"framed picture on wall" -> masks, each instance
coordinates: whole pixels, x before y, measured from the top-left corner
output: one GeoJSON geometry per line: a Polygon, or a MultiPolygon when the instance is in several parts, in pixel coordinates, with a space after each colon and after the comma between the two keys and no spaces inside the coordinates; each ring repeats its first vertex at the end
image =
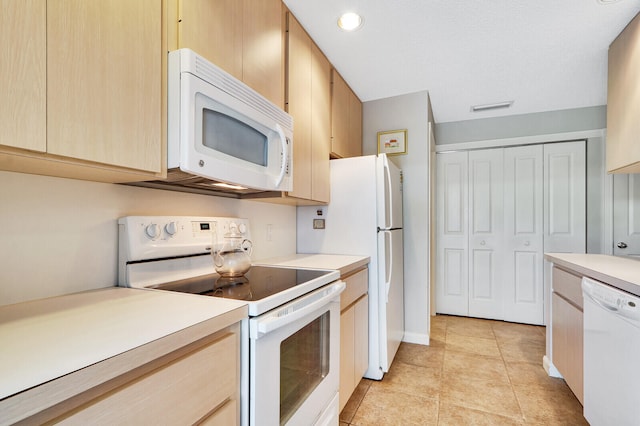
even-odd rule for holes
{"type": "Polygon", "coordinates": [[[377,133],[378,141],[378,153],[385,153],[388,155],[392,155],[407,154],[407,129],[404,130],[383,131],[377,133]]]}

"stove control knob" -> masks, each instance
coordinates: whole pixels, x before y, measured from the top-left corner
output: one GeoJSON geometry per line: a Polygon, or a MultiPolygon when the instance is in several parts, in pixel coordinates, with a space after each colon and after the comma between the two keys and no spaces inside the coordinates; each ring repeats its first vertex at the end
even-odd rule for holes
{"type": "Polygon", "coordinates": [[[175,235],[178,231],[178,226],[176,222],[175,221],[171,221],[165,225],[165,232],[170,236],[171,236],[175,235]]]}
{"type": "Polygon", "coordinates": [[[246,225],[244,223],[240,223],[238,226],[238,229],[241,234],[242,234],[246,233],[247,229],[246,225]]]}
{"type": "Polygon", "coordinates": [[[157,224],[152,223],[152,224],[146,226],[145,231],[146,235],[151,239],[153,240],[157,239],[160,235],[161,231],[160,226],[157,224]]]}

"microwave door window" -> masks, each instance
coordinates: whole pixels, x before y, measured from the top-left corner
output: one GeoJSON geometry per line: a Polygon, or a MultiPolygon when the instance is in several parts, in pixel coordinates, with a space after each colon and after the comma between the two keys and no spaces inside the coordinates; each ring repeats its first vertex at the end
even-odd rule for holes
{"type": "Polygon", "coordinates": [[[248,125],[230,116],[223,113],[205,108],[203,111],[203,145],[211,149],[228,155],[232,157],[262,166],[267,166],[268,144],[268,140],[267,136],[248,125]]]}

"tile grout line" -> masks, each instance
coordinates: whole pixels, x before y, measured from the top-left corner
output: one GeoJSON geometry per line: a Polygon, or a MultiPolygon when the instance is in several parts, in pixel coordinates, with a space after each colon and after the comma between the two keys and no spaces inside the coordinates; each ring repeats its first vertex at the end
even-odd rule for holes
{"type": "Polygon", "coordinates": [[[495,325],[491,324],[491,329],[496,339],[496,344],[500,353],[501,359],[505,369],[510,386],[512,392],[517,404],[520,411],[520,417],[525,425],[526,424],[526,420],[524,416],[524,411],[519,398],[515,391],[514,385],[512,381],[511,374],[509,374],[509,369],[508,369],[506,360],[505,360],[501,346],[498,342],[497,336],[495,334],[494,326],[495,325]]]}
{"type": "Polygon", "coordinates": [[[442,396],[443,383],[445,374],[444,367],[447,349],[446,350],[446,345],[448,329],[448,322],[446,319],[444,322],[444,338],[441,364],[440,367],[440,376],[438,392],[438,410],[436,418],[436,425],[440,424],[440,418],[442,410],[442,405],[443,401],[442,396]]]}

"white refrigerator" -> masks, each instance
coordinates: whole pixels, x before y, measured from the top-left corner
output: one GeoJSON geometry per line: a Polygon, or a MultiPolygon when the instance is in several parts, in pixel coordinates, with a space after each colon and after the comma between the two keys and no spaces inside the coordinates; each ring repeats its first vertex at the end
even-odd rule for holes
{"type": "Polygon", "coordinates": [[[297,207],[297,252],[302,253],[364,255],[370,257],[368,294],[369,298],[369,366],[364,377],[379,380],[387,373],[404,335],[403,231],[402,206],[402,172],[385,154],[334,160],[330,161],[331,200],[328,206],[297,207]]]}

